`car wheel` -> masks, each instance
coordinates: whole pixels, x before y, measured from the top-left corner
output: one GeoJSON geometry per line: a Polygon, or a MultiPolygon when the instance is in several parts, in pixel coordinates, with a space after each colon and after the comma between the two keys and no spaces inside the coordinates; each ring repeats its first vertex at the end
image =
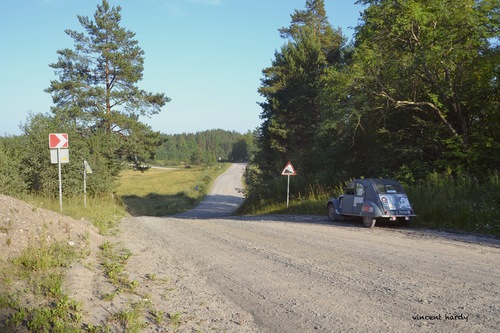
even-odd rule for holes
{"type": "Polygon", "coordinates": [[[329,204],[327,207],[328,215],[329,219],[334,222],[338,220],[338,216],[336,212],[335,208],[333,204],[329,204]]]}
{"type": "Polygon", "coordinates": [[[371,217],[363,217],[363,224],[365,227],[370,228],[374,227],[376,222],[376,219],[371,217]]]}

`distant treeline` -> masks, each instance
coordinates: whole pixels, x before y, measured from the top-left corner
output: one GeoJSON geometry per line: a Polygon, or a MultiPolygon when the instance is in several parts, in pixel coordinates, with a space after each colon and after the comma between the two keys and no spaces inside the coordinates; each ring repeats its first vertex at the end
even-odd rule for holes
{"type": "Polygon", "coordinates": [[[250,132],[243,134],[233,131],[229,131],[220,129],[214,129],[193,133],[171,134],[161,134],[161,138],[164,142],[161,146],[157,148],[153,162],[159,163],[165,165],[175,164],[198,165],[202,164],[207,165],[225,161],[234,162],[244,162],[250,159],[253,148],[253,134],[250,132]]]}

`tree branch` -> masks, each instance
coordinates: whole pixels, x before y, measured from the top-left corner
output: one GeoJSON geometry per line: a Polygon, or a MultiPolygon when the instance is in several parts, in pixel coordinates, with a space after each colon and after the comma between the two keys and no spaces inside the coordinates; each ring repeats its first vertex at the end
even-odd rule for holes
{"type": "Polygon", "coordinates": [[[434,111],[445,125],[446,125],[454,136],[460,136],[452,125],[446,118],[445,114],[436,106],[432,103],[428,102],[422,102],[402,101],[395,101],[395,108],[403,108],[408,107],[415,110],[424,112],[426,107],[434,111]]]}

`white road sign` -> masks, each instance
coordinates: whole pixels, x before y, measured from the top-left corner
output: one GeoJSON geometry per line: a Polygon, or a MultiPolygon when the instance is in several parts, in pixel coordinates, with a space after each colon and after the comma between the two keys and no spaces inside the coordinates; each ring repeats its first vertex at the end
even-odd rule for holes
{"type": "Polygon", "coordinates": [[[65,163],[69,163],[69,149],[52,149],[50,151],[51,158],[51,162],[52,164],[65,163]],[[59,150],[59,154],[58,155],[58,150],[59,150]],[[58,158],[59,156],[59,160],[58,162],[58,158]]]}

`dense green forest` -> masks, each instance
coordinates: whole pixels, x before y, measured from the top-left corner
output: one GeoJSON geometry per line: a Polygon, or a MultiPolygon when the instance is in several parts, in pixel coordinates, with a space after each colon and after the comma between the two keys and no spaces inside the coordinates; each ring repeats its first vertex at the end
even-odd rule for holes
{"type": "Polygon", "coordinates": [[[499,82],[500,60],[500,3],[496,0],[358,0],[364,6],[352,43],[328,21],[323,0],[307,0],[304,9],[292,12],[290,25],[278,30],[285,43],[275,53],[271,66],[264,69],[259,92],[263,98],[261,115],[262,123],[255,136],[256,153],[247,171],[247,199],[244,212],[258,211],[280,203],[276,193],[286,193],[286,180],[279,174],[288,161],[292,162],[298,174],[290,184],[290,194],[293,199],[290,211],[301,212],[307,211],[322,212],[327,197],[342,194],[342,186],[348,179],[368,177],[397,179],[405,185],[418,215],[417,224],[434,227],[456,229],[500,235],[500,220],[496,209],[500,204],[500,184],[498,172],[500,161],[500,99],[499,82]]]}
{"type": "Polygon", "coordinates": [[[316,184],[335,184],[356,177],[392,177],[410,186],[434,173],[457,177],[472,177],[480,182],[496,172],[500,163],[499,50],[499,2],[491,0],[413,0],[407,1],[359,0],[365,6],[352,43],[328,21],[323,0],[307,0],[305,9],[292,12],[290,26],[278,30],[285,43],[275,54],[271,66],[264,69],[259,92],[264,98],[261,115],[262,123],[256,137],[257,152],[247,176],[251,197],[258,201],[273,199],[274,183],[281,182],[279,171],[291,160],[300,176],[293,191],[304,193],[316,184]]]}

